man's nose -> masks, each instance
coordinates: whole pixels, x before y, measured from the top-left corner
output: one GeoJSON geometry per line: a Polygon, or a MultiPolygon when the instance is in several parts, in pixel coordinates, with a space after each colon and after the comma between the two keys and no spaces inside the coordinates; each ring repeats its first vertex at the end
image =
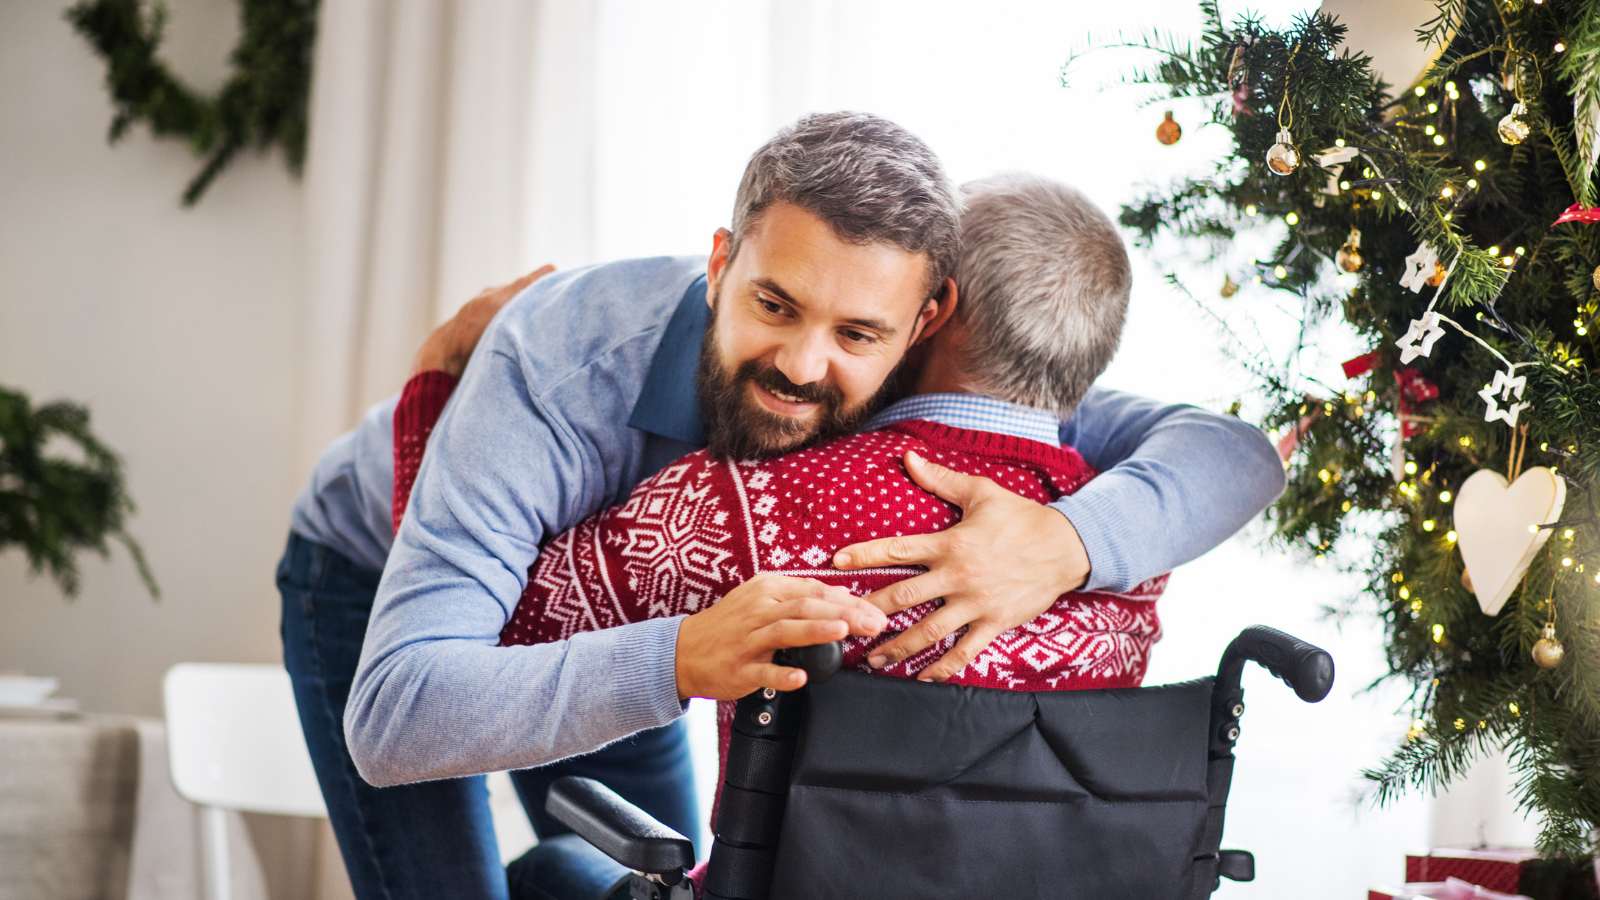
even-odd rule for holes
{"type": "Polygon", "coordinates": [[[780,347],[774,362],[775,367],[794,384],[803,385],[823,380],[828,368],[828,356],[827,335],[820,332],[810,332],[780,347]]]}

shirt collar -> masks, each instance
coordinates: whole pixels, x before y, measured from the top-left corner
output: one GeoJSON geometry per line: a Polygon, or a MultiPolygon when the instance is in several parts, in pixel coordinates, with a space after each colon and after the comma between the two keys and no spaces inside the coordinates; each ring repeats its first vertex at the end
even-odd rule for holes
{"type": "Polygon", "coordinates": [[[706,442],[704,425],[700,413],[696,379],[701,348],[709,318],[709,309],[706,302],[707,280],[702,275],[689,286],[663,331],[661,342],[653,358],[640,395],[628,421],[630,427],[696,446],[703,446],[706,442]]]}
{"type": "Polygon", "coordinates": [[[882,410],[869,421],[865,430],[871,430],[909,419],[922,419],[953,427],[1004,434],[1060,447],[1060,421],[1055,415],[1038,409],[975,394],[935,393],[916,395],[899,400],[882,410]]]}

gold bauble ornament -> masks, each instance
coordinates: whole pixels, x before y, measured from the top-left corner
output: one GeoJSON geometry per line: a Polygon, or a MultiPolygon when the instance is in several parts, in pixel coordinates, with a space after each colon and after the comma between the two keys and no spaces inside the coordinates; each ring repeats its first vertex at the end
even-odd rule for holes
{"type": "Polygon", "coordinates": [[[1600,266],[1597,266],[1592,275],[1592,281],[1597,291],[1600,291],[1600,266]]]}
{"type": "Polygon", "coordinates": [[[1178,142],[1181,137],[1182,131],[1180,125],[1174,120],[1172,111],[1165,111],[1164,120],[1157,126],[1156,135],[1159,142],[1165,145],[1172,145],[1178,142]]]}
{"type": "Polygon", "coordinates": [[[1360,241],[1360,231],[1353,229],[1345,244],[1337,251],[1335,259],[1339,268],[1346,273],[1354,273],[1359,271],[1363,263],[1363,259],[1359,251],[1360,241]]]}
{"type": "Polygon", "coordinates": [[[1426,280],[1426,285],[1432,287],[1439,287],[1443,282],[1448,270],[1444,267],[1436,262],[1434,265],[1433,272],[1426,280]]]}
{"type": "Polygon", "coordinates": [[[1503,142],[1510,145],[1521,144],[1529,135],[1531,130],[1525,118],[1526,108],[1523,103],[1517,102],[1509,113],[1501,119],[1498,125],[1498,134],[1503,142]]]}
{"type": "Polygon", "coordinates": [[[1239,285],[1229,276],[1225,276],[1225,280],[1219,292],[1221,297],[1225,299],[1230,298],[1236,294],[1239,289],[1239,285]]]}
{"type": "Polygon", "coordinates": [[[1275,175],[1286,176],[1294,172],[1300,164],[1300,157],[1298,151],[1293,142],[1292,135],[1288,129],[1281,129],[1277,135],[1277,142],[1267,152],[1265,159],[1269,170],[1275,175]]]}
{"type": "Polygon", "coordinates": [[[1541,637],[1532,647],[1531,654],[1537,665],[1545,669],[1552,669],[1558,666],[1564,655],[1564,649],[1561,643],[1557,640],[1553,624],[1546,624],[1543,629],[1541,637]]]}

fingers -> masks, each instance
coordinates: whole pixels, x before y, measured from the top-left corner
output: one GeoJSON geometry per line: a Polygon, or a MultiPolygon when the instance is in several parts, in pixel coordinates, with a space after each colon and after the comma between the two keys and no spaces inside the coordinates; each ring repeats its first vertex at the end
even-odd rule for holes
{"type": "Polygon", "coordinates": [[[770,688],[781,691],[792,691],[803,687],[808,679],[805,670],[766,663],[748,665],[741,674],[760,688],[770,688]]]}
{"type": "Polygon", "coordinates": [[[964,474],[926,460],[914,451],[909,451],[904,455],[908,473],[916,484],[946,501],[954,504],[965,510],[981,495],[985,484],[993,485],[989,479],[964,474]]]}
{"type": "MultiPolygon", "coordinates": [[[[948,604],[933,612],[892,640],[875,649],[868,660],[870,666],[878,668],[899,662],[942,640],[975,619],[977,610],[971,604],[948,604]]],[[[980,647],[988,644],[987,638],[980,647]]]]}
{"type": "Polygon", "coordinates": [[[774,652],[785,648],[810,646],[843,639],[847,634],[847,628],[844,622],[836,619],[783,619],[759,629],[753,637],[756,646],[763,652],[774,652]]]}
{"type": "Polygon", "coordinates": [[[511,283],[512,293],[518,293],[525,288],[543,277],[556,271],[555,265],[547,263],[511,283]]]}
{"type": "Polygon", "coordinates": [[[884,538],[846,546],[834,555],[834,567],[843,570],[891,566],[924,564],[942,557],[950,550],[949,541],[945,536],[948,532],[937,532],[932,534],[908,535],[884,538]]]}
{"type": "Polygon", "coordinates": [[[897,582],[873,592],[862,599],[886,614],[892,614],[927,601],[947,596],[948,590],[953,584],[954,573],[949,569],[940,569],[897,582]]]}
{"type": "Polygon", "coordinates": [[[967,631],[952,649],[935,662],[918,673],[917,678],[922,681],[943,682],[958,673],[974,660],[1004,629],[985,620],[978,620],[970,624],[967,631]]]}

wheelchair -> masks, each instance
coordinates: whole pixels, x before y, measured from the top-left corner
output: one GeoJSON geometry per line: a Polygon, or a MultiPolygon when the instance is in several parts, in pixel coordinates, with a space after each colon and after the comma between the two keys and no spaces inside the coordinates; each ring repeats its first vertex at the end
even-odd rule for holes
{"type": "MultiPolygon", "coordinates": [[[[1306,703],[1323,700],[1333,685],[1334,663],[1327,652],[1269,627],[1251,626],[1229,643],[1214,677],[1156,687],[1024,693],[838,671],[837,644],[783,651],[776,661],[808,670],[808,686],[794,692],[759,691],[738,701],[702,896],[711,900],[801,900],[1024,897],[1060,900],[1195,900],[1211,896],[1223,877],[1242,882],[1254,878],[1254,859],[1247,851],[1219,849],[1244,705],[1240,674],[1252,660],[1287,683],[1306,703]]],[[[693,844],[591,779],[567,777],[553,783],[545,807],[557,819],[631,871],[604,895],[639,900],[694,900],[686,872],[695,864],[693,844]]]]}

